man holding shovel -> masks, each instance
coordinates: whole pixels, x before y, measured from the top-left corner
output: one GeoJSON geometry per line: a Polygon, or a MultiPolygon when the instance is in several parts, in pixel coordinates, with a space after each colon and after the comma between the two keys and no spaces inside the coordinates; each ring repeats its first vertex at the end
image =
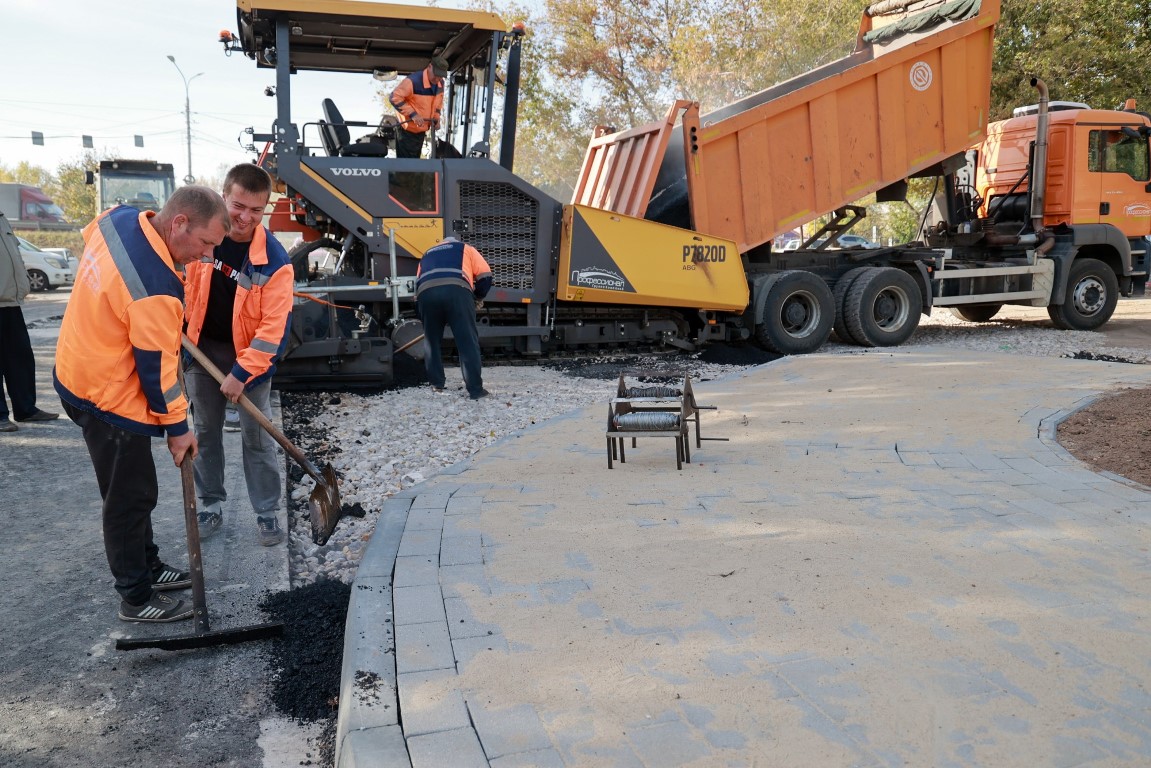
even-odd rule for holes
{"type": "MultiPolygon", "coordinates": [[[[187,265],[186,334],[220,371],[227,372],[222,385],[196,361],[185,370],[199,452],[195,465],[196,491],[203,505],[198,515],[200,538],[208,538],[222,527],[222,505],[226,498],[224,483],[224,449],[222,436],[227,403],[237,403],[244,394],[269,419],[271,379],[288,340],[294,272],[286,251],[261,223],[271,192],[272,180],[264,170],[253,164],[239,164],[228,171],[223,184],[223,196],[231,222],[230,232],[210,259],[187,265]]],[[[278,522],[281,485],[275,442],[251,415],[239,409],[244,471],[249,500],[256,514],[259,543],[269,547],[280,543],[285,536],[278,522]]]]}
{"type": "Polygon", "coordinates": [[[103,214],[83,230],[85,249],[59,334],[53,379],[67,414],[82,429],[103,500],[103,534],[107,558],[121,599],[119,619],[135,622],[168,622],[192,617],[193,607],[162,592],[191,586],[190,574],[163,564],[153,538],[151,515],[159,496],[150,438],[163,436],[177,467],[196,453],[196,441],[187,424],[187,403],[178,380],[184,287],[176,268],[212,254],[231,226],[221,197],[205,187],[187,186],[177,190],[158,214],[120,205],[103,214]]]}

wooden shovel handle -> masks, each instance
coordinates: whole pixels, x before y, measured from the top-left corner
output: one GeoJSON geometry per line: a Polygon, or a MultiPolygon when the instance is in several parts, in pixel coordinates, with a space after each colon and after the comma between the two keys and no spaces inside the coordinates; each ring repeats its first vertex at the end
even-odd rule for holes
{"type": "MultiPolygon", "coordinates": [[[[241,394],[238,402],[248,414],[252,416],[276,441],[320,486],[327,487],[328,484],[318,469],[250,400],[245,394],[241,394]]],[[[192,356],[218,383],[223,384],[225,376],[186,335],[182,335],[182,345],[192,356]]]]}

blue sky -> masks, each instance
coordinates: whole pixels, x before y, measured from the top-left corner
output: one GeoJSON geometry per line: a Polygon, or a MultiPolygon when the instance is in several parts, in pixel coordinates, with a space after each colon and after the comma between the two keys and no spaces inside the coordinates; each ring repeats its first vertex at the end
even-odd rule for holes
{"type": "MultiPolygon", "coordinates": [[[[217,38],[221,29],[237,32],[235,0],[182,0],[178,3],[117,0],[0,0],[4,42],[0,47],[0,71],[5,72],[0,90],[0,164],[11,167],[24,160],[53,171],[60,162],[82,156],[81,135],[92,135],[95,151],[106,150],[119,156],[174,163],[178,180],[187,173],[184,81],[167,56],[172,55],[190,83],[193,173],[201,177],[219,177],[228,166],[255,158],[239,146],[236,139],[247,126],[264,133],[270,131],[276,105],[262,91],[275,80],[273,70],[257,70],[255,63],[238,52],[226,57],[217,38]],[[45,146],[32,145],[31,131],[45,134],[45,146]],[[134,147],[133,135],[144,135],[144,148],[134,147]]],[[[321,118],[320,103],[325,96],[333,99],[347,120],[377,121],[383,109],[376,84],[369,76],[303,73],[293,79],[294,120],[298,125],[321,118]]],[[[464,3],[447,0],[440,7],[464,7],[464,3]]]]}

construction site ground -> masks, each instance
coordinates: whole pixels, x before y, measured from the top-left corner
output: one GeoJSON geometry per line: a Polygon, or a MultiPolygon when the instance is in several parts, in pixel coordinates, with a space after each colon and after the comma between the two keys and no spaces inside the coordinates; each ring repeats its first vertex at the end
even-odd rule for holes
{"type": "MultiPolygon", "coordinates": [[[[699,399],[720,408],[703,416],[703,436],[730,438],[692,449],[692,462],[677,472],[670,441],[644,438],[608,471],[601,409],[583,410],[517,435],[388,503],[352,593],[341,696],[340,765],[893,765],[1136,765],[1151,762],[1145,645],[1151,608],[1145,589],[1151,493],[1113,472],[1140,480],[1142,470],[1105,465],[1102,474],[1063,450],[1054,439],[1055,423],[1079,409],[1102,413],[1114,392],[1133,399],[1151,385],[1151,366],[963,351],[895,350],[786,359],[698,388],[699,399]]],[[[178,652],[113,650],[115,637],[131,633],[189,633],[191,623],[140,628],[120,622],[101,541],[97,488],[77,427],[62,419],[0,436],[0,490],[5,515],[0,764],[16,766],[293,766],[320,761],[302,728],[277,713],[269,700],[267,659],[256,644],[178,652]]],[[[237,460],[228,474],[232,508],[224,532],[204,545],[213,629],[261,622],[260,595],[287,587],[287,552],[256,547],[237,460]]],[[[55,335],[68,291],[34,295],[25,308],[37,356],[41,408],[60,410],[49,383],[55,335]]],[[[155,523],[163,554],[179,564],[183,537],[178,472],[157,444],[161,492],[155,523]]],[[[1146,406],[1128,404],[1119,414],[1075,427],[1081,443],[1114,445],[1113,456],[1145,454],[1140,431],[1118,438],[1117,420],[1146,425],[1146,406]]],[[[1151,347],[1151,301],[1124,301],[1105,334],[1118,347],[1151,347]]]]}

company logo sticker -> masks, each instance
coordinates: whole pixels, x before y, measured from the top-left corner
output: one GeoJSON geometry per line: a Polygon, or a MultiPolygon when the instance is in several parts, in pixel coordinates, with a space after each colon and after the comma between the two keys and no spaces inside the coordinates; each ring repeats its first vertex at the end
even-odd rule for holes
{"type": "Polygon", "coordinates": [[[1124,209],[1124,215],[1139,217],[1151,216],[1151,205],[1144,203],[1133,203],[1128,205],[1124,209]]]}
{"type": "Polygon", "coordinates": [[[911,66],[909,78],[911,86],[916,90],[921,92],[927,90],[931,85],[933,81],[933,72],[929,64],[923,61],[918,61],[911,66]]]}
{"type": "Polygon", "coordinates": [[[571,274],[571,285],[604,290],[621,291],[627,291],[626,282],[623,276],[616,271],[597,267],[573,270],[571,274]]]}

